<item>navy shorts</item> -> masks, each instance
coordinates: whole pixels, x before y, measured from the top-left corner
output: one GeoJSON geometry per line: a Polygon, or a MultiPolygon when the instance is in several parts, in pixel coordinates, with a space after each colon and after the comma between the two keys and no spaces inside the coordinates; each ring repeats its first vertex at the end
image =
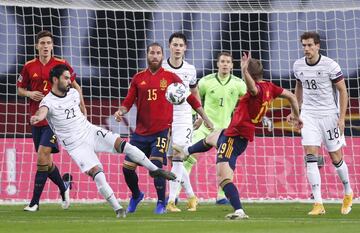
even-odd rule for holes
{"type": "Polygon", "coordinates": [[[58,153],[59,151],[58,145],[57,142],[57,138],[49,126],[48,125],[46,126],[42,126],[38,127],[32,126],[32,134],[34,145],[37,153],[40,145],[47,147],[51,147],[52,149],[51,153],[58,153]]]}
{"type": "MultiPolygon", "coordinates": [[[[167,129],[151,135],[144,136],[134,133],[133,134],[130,139],[130,144],[137,147],[138,148],[150,159],[149,157],[159,158],[165,166],[167,163],[166,154],[168,149],[169,139],[169,129],[167,129]]],[[[133,162],[126,154],[125,159],[126,161],[133,162]]]]}
{"type": "Polygon", "coordinates": [[[224,130],[223,130],[220,135],[218,139],[217,144],[218,148],[217,153],[216,163],[223,162],[228,162],[230,167],[234,170],[235,170],[237,157],[243,153],[247,147],[248,143],[248,140],[240,136],[230,137],[224,135],[224,130]]]}

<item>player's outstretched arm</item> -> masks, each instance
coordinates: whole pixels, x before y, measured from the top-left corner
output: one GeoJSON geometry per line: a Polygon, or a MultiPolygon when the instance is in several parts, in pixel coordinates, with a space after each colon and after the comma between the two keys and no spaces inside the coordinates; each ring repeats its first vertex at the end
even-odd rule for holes
{"type": "Polygon", "coordinates": [[[258,90],[256,86],[255,82],[248,70],[248,66],[251,56],[250,51],[249,53],[243,52],[243,55],[241,59],[241,68],[244,80],[248,91],[252,96],[256,96],[258,94],[258,90]]]}
{"type": "Polygon", "coordinates": [[[285,98],[289,101],[291,106],[292,112],[288,117],[289,117],[288,121],[291,123],[292,123],[299,129],[301,129],[303,127],[303,123],[301,119],[300,118],[299,107],[297,99],[295,95],[291,92],[285,89],[284,89],[280,96],[280,97],[285,98]]]}
{"type": "Polygon", "coordinates": [[[43,106],[38,109],[38,111],[34,114],[36,115],[31,116],[30,121],[31,124],[34,125],[43,120],[46,118],[48,112],[48,108],[45,106],[43,106]]]}

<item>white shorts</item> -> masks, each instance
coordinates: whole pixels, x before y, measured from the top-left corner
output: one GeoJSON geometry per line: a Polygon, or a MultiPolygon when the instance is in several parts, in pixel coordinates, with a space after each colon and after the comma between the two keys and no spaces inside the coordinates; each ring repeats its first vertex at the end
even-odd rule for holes
{"type": "Polygon", "coordinates": [[[167,156],[171,156],[173,155],[172,144],[174,144],[184,147],[192,144],[193,130],[193,125],[191,124],[178,124],[174,125],[173,123],[172,128],[171,135],[171,139],[169,144],[169,148],[167,154],[167,156]]]}
{"type": "Polygon", "coordinates": [[[328,116],[316,116],[304,113],[301,113],[301,119],[303,120],[304,124],[303,128],[301,129],[302,143],[303,146],[318,146],[320,147],[323,143],[326,148],[328,152],[334,152],[340,149],[341,147],[346,145],[344,134],[340,136],[340,131],[337,126],[338,116],[339,115],[335,114],[328,116]]]}
{"type": "Polygon", "coordinates": [[[114,147],[115,141],[121,136],[112,132],[107,130],[100,127],[94,126],[90,131],[86,139],[80,145],[73,149],[68,151],[69,154],[79,167],[82,172],[87,172],[92,168],[98,165],[102,167],[102,165],[96,153],[101,152],[118,153],[114,147]]]}

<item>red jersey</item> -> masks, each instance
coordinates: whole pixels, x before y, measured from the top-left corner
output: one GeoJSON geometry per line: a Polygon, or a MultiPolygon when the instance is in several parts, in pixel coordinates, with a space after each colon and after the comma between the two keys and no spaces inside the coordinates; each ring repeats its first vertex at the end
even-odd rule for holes
{"type": "Polygon", "coordinates": [[[255,130],[255,125],[260,122],[261,122],[262,118],[266,113],[273,99],[277,97],[283,92],[283,88],[277,86],[270,82],[263,81],[259,82],[255,82],[258,89],[258,94],[255,96],[253,96],[248,92],[242,97],[240,99],[231,121],[228,127],[224,133],[227,136],[240,136],[245,138],[249,140],[249,141],[253,141],[255,130]]]}
{"type": "MultiPolygon", "coordinates": [[[[57,65],[64,64],[68,67],[70,72],[72,76],[71,81],[75,81],[76,74],[74,73],[72,68],[66,60],[57,58],[56,57],[52,57],[47,64],[43,65],[38,58],[28,61],[24,66],[18,78],[17,83],[17,87],[25,88],[31,91],[37,91],[41,92],[46,96],[51,90],[51,84],[49,80],[50,70],[57,65]]],[[[29,98],[30,108],[30,112],[31,116],[35,114],[39,107],[40,101],[35,101],[29,98]]],[[[37,126],[44,126],[48,125],[46,119],[34,125],[37,126]]]]}
{"type": "Polygon", "coordinates": [[[136,103],[137,109],[136,127],[135,132],[140,135],[151,135],[171,127],[173,116],[173,105],[166,100],[165,95],[166,89],[171,83],[182,82],[182,80],[174,73],[165,70],[161,67],[154,75],[149,69],[136,73],[133,78],[127,95],[121,105],[129,110],[135,102],[136,103]]]}

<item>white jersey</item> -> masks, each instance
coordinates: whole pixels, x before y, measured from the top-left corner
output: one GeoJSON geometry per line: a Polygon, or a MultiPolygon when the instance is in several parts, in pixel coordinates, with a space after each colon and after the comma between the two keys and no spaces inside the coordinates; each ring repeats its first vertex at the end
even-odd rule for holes
{"type": "Polygon", "coordinates": [[[41,102],[39,107],[46,106],[48,109],[47,120],[50,126],[54,133],[57,137],[62,145],[68,150],[72,150],[81,144],[85,139],[93,127],[93,126],[86,118],[81,111],[79,106],[80,104],[80,96],[77,90],[71,88],[64,97],[58,96],[51,92],[45,96],[41,102]]]}
{"type": "MultiPolygon", "coordinates": [[[[176,68],[169,64],[169,58],[168,60],[162,62],[162,67],[167,70],[172,72],[179,76],[188,90],[190,89],[190,86],[195,86],[197,82],[196,74],[196,70],[194,66],[183,60],[183,62],[181,66],[177,68],[176,68]]],[[[188,123],[192,124],[192,109],[190,105],[185,101],[183,104],[179,105],[174,105],[173,120],[173,125],[185,123],[190,124],[188,123]]]]}
{"type": "Polygon", "coordinates": [[[307,64],[305,57],[296,60],[293,66],[293,69],[296,79],[302,83],[303,95],[303,102],[301,108],[301,110],[313,115],[326,115],[339,113],[339,94],[334,84],[335,83],[343,78],[343,74],[339,65],[333,60],[321,54],[319,60],[316,64],[312,65],[307,64]]]}

